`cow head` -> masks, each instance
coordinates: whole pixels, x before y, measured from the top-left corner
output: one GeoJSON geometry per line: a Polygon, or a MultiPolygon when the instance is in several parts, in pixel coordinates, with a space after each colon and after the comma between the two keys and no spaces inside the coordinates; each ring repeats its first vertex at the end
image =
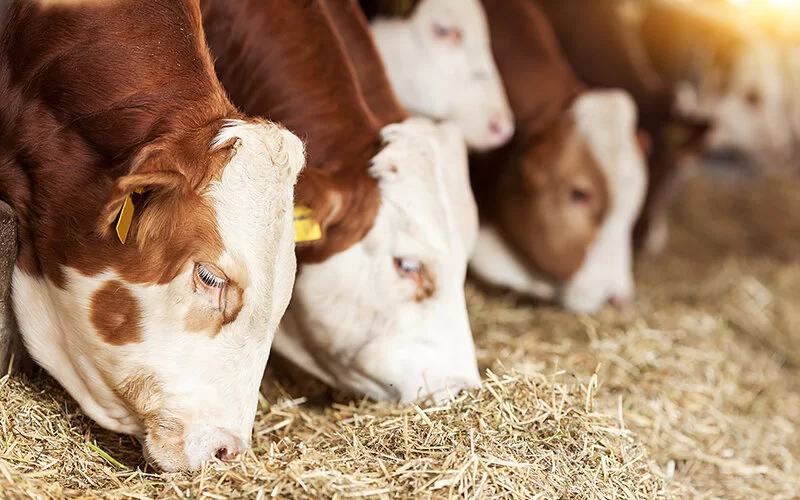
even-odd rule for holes
{"type": "Polygon", "coordinates": [[[487,150],[499,147],[512,138],[514,127],[513,117],[491,51],[485,14],[479,0],[422,0],[408,19],[377,18],[372,25],[376,41],[385,63],[388,74],[398,98],[411,112],[440,120],[450,120],[459,126],[465,135],[468,145],[475,150],[487,150]]]}
{"type": "Polygon", "coordinates": [[[512,168],[490,196],[494,200],[487,223],[482,225],[471,268],[478,276],[489,283],[548,300],[556,300],[569,309],[582,312],[593,312],[608,302],[626,302],[633,297],[632,259],[632,231],[644,198],[646,187],[646,170],[643,152],[637,143],[635,105],[628,95],[618,91],[585,92],[573,104],[568,114],[542,136],[515,138],[512,168]]]}
{"type": "Polygon", "coordinates": [[[711,63],[697,86],[683,81],[678,88],[677,111],[687,115],[711,120],[715,125],[706,139],[706,150],[712,157],[730,160],[753,162],[760,166],[769,167],[771,163],[780,163],[788,160],[792,147],[792,123],[786,108],[790,105],[790,91],[781,48],[769,42],[753,42],[745,45],[724,64],[719,61],[711,63]]]}
{"type": "MultiPolygon", "coordinates": [[[[384,400],[409,401],[432,394],[436,400],[480,384],[475,352],[465,304],[464,285],[467,261],[475,242],[477,230],[477,210],[468,183],[467,159],[463,136],[451,125],[443,124],[436,127],[424,119],[412,119],[383,128],[384,148],[374,157],[370,174],[377,182],[381,201],[372,227],[359,242],[319,263],[301,265],[292,300],[274,344],[277,351],[332,386],[384,400]]],[[[344,217],[364,216],[351,212],[344,217]]],[[[334,214],[325,221],[338,219],[334,214]]]]}
{"type": "Polygon", "coordinates": [[[40,276],[19,266],[14,275],[13,302],[25,343],[35,359],[65,387],[89,416],[108,429],[142,437],[146,456],[166,470],[197,469],[207,458],[232,456],[248,448],[257,403],[259,384],[278,323],[289,301],[295,270],[292,218],[293,186],[304,161],[303,143],[286,130],[262,121],[219,123],[143,147],[129,166],[128,174],[104,184],[105,201],[80,194],[97,186],[62,187],[76,198],[67,201],[43,219],[84,212],[86,218],[73,233],[69,222],[44,228],[38,238],[62,238],[37,256],[45,272],[40,276]]]}

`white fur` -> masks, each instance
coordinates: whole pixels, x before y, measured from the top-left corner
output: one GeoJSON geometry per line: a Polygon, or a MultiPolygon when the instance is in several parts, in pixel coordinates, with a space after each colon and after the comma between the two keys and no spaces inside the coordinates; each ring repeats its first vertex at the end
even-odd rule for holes
{"type": "Polygon", "coordinates": [[[677,107],[683,114],[711,119],[714,124],[705,146],[710,150],[731,150],[740,152],[765,167],[786,162],[792,150],[792,124],[787,108],[790,104],[790,90],[781,48],[776,44],[767,41],[753,40],[737,55],[731,73],[725,77],[712,67],[697,86],[684,81],[679,89],[677,107]],[[712,81],[726,77],[727,88],[724,92],[719,92],[712,81]],[[747,101],[750,93],[756,93],[761,102],[755,106],[747,101]]]}
{"type": "Polygon", "coordinates": [[[451,120],[461,128],[470,147],[479,150],[493,149],[508,141],[514,133],[513,116],[491,50],[486,17],[479,0],[422,0],[408,19],[378,18],[372,23],[372,30],[386,67],[389,78],[400,101],[414,113],[438,120],[451,120]],[[462,37],[461,44],[452,44],[437,38],[433,32],[436,23],[448,28],[460,30],[462,37]],[[499,133],[492,133],[489,126],[493,119],[500,127],[499,133]]]}
{"type": "Polygon", "coordinates": [[[495,285],[506,287],[521,293],[547,300],[557,300],[565,307],[576,312],[593,313],[611,299],[630,300],[634,293],[632,258],[632,230],[644,202],[647,175],[645,160],[636,140],[636,109],[632,98],[623,91],[589,91],[577,99],[571,110],[579,132],[586,138],[591,151],[606,177],[610,199],[610,209],[580,268],[566,285],[558,285],[531,273],[518,259],[494,229],[488,226],[481,227],[477,249],[470,264],[472,270],[483,279],[495,285]]]}
{"type": "Polygon", "coordinates": [[[276,350],[316,376],[335,387],[381,399],[409,401],[432,394],[436,400],[480,384],[473,341],[468,320],[463,289],[468,256],[474,245],[477,229],[477,211],[468,183],[466,148],[460,133],[449,124],[435,128],[428,120],[411,119],[403,123],[387,126],[382,133],[387,145],[374,159],[372,174],[378,179],[382,202],[374,226],[362,241],[322,263],[304,266],[298,276],[293,298],[275,341],[276,350]],[[412,281],[399,275],[394,266],[394,257],[419,259],[434,276],[436,291],[433,297],[419,303],[414,300],[416,287],[412,281]]]}
{"type": "Polygon", "coordinates": [[[244,305],[236,320],[227,325],[214,339],[206,332],[186,332],[185,321],[188,310],[203,298],[193,291],[192,277],[194,262],[190,261],[173,281],[164,285],[126,285],[137,298],[142,312],[143,342],[115,346],[105,343],[95,330],[90,319],[91,295],[107,281],[120,278],[110,271],[90,277],[65,267],[66,285],[63,290],[44,278],[30,277],[17,268],[14,275],[13,301],[22,334],[32,356],[70,392],[87,414],[103,426],[115,431],[145,436],[145,453],[166,470],[196,469],[222,446],[235,453],[248,445],[258,398],[258,388],[276,328],[289,300],[295,272],[292,212],[294,182],[305,161],[301,140],[275,125],[234,122],[220,132],[217,143],[237,138],[236,152],[207,195],[213,200],[225,251],[216,265],[244,288],[244,305]],[[186,433],[170,437],[178,448],[151,442],[152,429],[144,429],[140,413],[149,409],[181,421],[186,433]],[[131,408],[113,391],[126,380],[144,375],[158,382],[161,390],[146,402],[147,408],[131,408]]]}

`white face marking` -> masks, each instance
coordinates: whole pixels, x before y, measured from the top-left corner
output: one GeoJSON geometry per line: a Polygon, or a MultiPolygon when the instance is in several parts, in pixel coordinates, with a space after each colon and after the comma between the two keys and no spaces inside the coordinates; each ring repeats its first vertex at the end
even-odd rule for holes
{"type": "Polygon", "coordinates": [[[476,252],[470,264],[472,270],[486,282],[545,300],[556,300],[568,309],[578,312],[594,313],[612,298],[626,301],[631,299],[634,292],[632,262],[632,231],[645,199],[647,174],[645,160],[636,140],[636,108],[630,96],[620,91],[594,91],[585,93],[575,101],[571,111],[579,133],[585,137],[592,153],[606,177],[610,200],[609,210],[580,268],[566,285],[557,286],[542,277],[533,275],[511,250],[492,227],[482,227],[476,252]]]}
{"type": "Polygon", "coordinates": [[[386,67],[389,78],[399,99],[411,112],[438,120],[450,120],[461,128],[470,147],[476,150],[495,149],[510,140],[514,130],[514,121],[501,80],[492,55],[486,17],[479,0],[422,0],[409,19],[392,19],[376,18],[371,27],[386,67]]]}
{"type": "Polygon", "coordinates": [[[464,285],[467,259],[475,243],[477,228],[477,210],[469,187],[466,150],[461,134],[451,125],[434,126],[425,120],[411,119],[403,123],[387,126],[382,133],[387,146],[375,157],[372,172],[379,182],[382,202],[374,227],[361,242],[319,264],[304,266],[299,274],[291,303],[275,341],[276,350],[331,385],[378,399],[409,401],[432,394],[439,400],[464,388],[480,385],[475,352],[465,304],[464,285]],[[416,300],[418,288],[414,281],[401,276],[393,261],[397,258],[411,259],[423,265],[436,287],[432,297],[416,300]]]}
{"type": "Polygon", "coordinates": [[[96,331],[91,320],[91,297],[102,285],[119,277],[109,272],[89,277],[65,267],[66,284],[63,290],[44,278],[30,277],[17,268],[14,275],[13,301],[20,329],[30,352],[76,399],[87,414],[109,430],[145,436],[145,453],[165,470],[196,469],[222,447],[232,453],[243,451],[248,445],[258,398],[258,388],[278,323],[288,303],[295,273],[294,238],[292,215],[294,182],[305,161],[300,139],[274,124],[233,122],[219,133],[218,144],[237,139],[236,152],[206,195],[212,199],[225,252],[215,265],[233,280],[243,284],[243,306],[236,319],[223,326],[217,335],[187,330],[187,315],[203,305],[193,286],[194,262],[187,262],[177,278],[164,285],[125,285],[137,300],[141,313],[141,341],[117,346],[106,343],[96,331]],[[126,381],[146,375],[158,384],[136,409],[117,395],[119,387],[126,381]],[[171,418],[183,428],[174,430],[151,426],[171,418]]]}
{"type": "Polygon", "coordinates": [[[685,83],[678,104],[679,111],[688,115],[712,119],[714,126],[707,139],[707,148],[712,151],[738,151],[765,167],[772,163],[779,163],[786,160],[791,152],[792,141],[791,132],[791,121],[786,111],[790,101],[790,93],[781,48],[768,42],[753,42],[736,57],[731,73],[727,75],[713,68],[697,88],[687,88],[685,83]],[[725,79],[723,92],[718,89],[720,79],[725,79]]]}
{"type": "Polygon", "coordinates": [[[633,100],[626,92],[610,90],[586,92],[573,103],[572,112],[579,131],[586,138],[592,152],[606,176],[611,203],[607,214],[582,266],[562,292],[561,301],[567,309],[589,313],[595,312],[609,300],[615,299],[624,302],[631,300],[634,293],[632,232],[643,205],[647,187],[647,169],[644,155],[638,144],[636,136],[637,110],[633,100]]]}

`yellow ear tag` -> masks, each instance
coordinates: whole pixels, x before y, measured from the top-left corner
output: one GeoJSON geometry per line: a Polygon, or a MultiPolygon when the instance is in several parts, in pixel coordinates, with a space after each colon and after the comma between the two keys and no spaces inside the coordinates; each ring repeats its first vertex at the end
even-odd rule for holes
{"type": "MultiPolygon", "coordinates": [[[[125,199],[122,207],[118,216],[116,227],[116,232],[119,239],[123,245],[126,243],[127,238],[133,218],[135,207],[130,194],[125,199]]],[[[143,193],[144,189],[140,187],[134,190],[134,193],[139,194],[143,193]]]]}
{"type": "Polygon", "coordinates": [[[295,240],[296,243],[316,241],[322,238],[322,233],[320,225],[313,217],[312,211],[309,207],[299,206],[295,206],[293,214],[294,218],[295,240]]]}

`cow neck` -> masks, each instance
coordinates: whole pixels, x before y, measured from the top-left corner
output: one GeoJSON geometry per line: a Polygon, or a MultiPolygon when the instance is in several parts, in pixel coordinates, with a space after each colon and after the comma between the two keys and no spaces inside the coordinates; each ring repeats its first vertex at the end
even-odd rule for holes
{"type": "Polygon", "coordinates": [[[408,118],[408,114],[398,100],[392,88],[380,55],[376,46],[367,21],[356,0],[322,0],[326,13],[331,21],[344,52],[347,53],[358,78],[358,84],[368,106],[381,125],[400,122],[408,118]]]}
{"type": "Polygon", "coordinates": [[[281,123],[306,142],[307,167],[300,177],[296,190],[297,203],[309,206],[322,228],[323,240],[297,245],[297,254],[299,263],[321,262],[360,241],[373,225],[380,202],[377,183],[369,174],[370,162],[377,152],[380,135],[380,123],[370,111],[359,88],[355,71],[330,23],[320,0],[306,2],[278,0],[202,0],[201,5],[209,44],[216,61],[216,71],[235,104],[249,115],[260,115],[281,123]]]}

